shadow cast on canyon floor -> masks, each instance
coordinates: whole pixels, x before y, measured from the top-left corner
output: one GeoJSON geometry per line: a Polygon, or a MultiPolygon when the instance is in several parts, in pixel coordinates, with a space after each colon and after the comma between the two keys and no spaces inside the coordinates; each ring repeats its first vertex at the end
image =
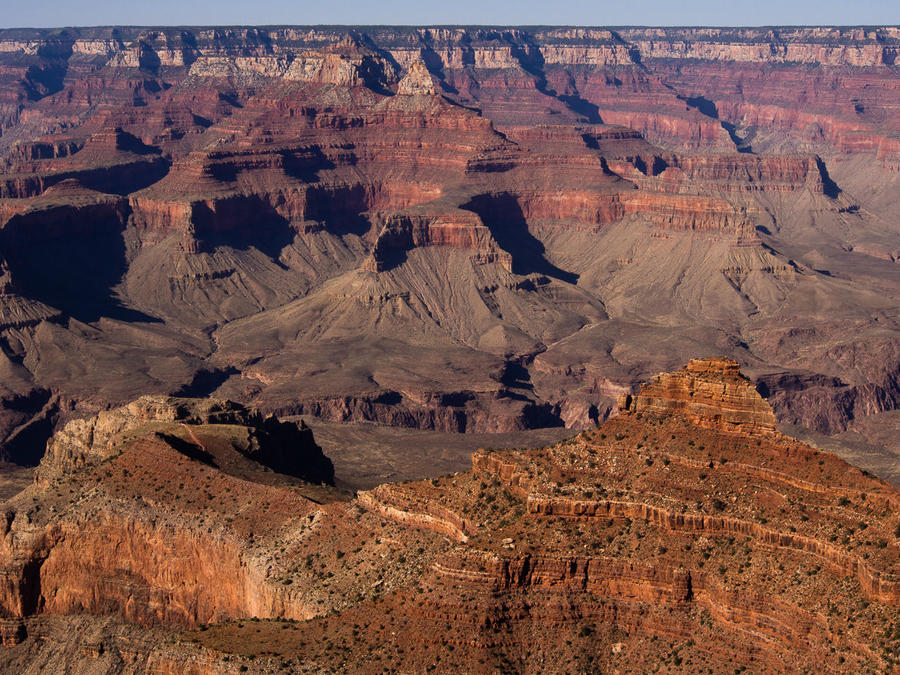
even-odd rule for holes
{"type": "Polygon", "coordinates": [[[459,208],[476,213],[491,232],[500,247],[512,256],[512,272],[523,275],[537,273],[571,284],[577,283],[579,275],[559,268],[546,259],[544,245],[529,232],[527,220],[515,196],[508,193],[478,195],[459,208]]]}
{"type": "Polygon", "coordinates": [[[218,205],[214,210],[204,203],[195,208],[191,219],[196,237],[200,244],[201,250],[209,252],[221,247],[228,247],[239,250],[257,249],[283,268],[284,266],[279,260],[282,250],[294,241],[296,231],[289,221],[277,212],[274,207],[265,200],[255,196],[240,196],[218,205]]]}
{"type": "MultiPolygon", "coordinates": [[[[127,271],[127,256],[122,224],[128,215],[117,210],[96,214],[88,230],[81,233],[67,229],[67,223],[75,227],[81,216],[74,208],[68,214],[62,209],[53,216],[68,234],[62,237],[46,232],[47,239],[29,242],[28,238],[41,224],[45,211],[13,218],[4,229],[1,244],[6,251],[11,274],[19,294],[47,304],[84,323],[91,323],[103,318],[129,322],[148,322],[157,323],[161,320],[129,307],[123,306],[113,290],[127,271]]],[[[80,230],[85,229],[82,221],[80,230]]]]}

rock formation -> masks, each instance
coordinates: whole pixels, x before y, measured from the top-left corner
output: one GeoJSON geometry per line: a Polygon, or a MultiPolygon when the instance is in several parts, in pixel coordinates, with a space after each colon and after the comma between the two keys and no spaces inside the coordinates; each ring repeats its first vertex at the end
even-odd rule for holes
{"type": "Polygon", "coordinates": [[[37,474],[39,482],[64,477],[84,464],[94,464],[111,459],[120,452],[124,436],[154,430],[157,435],[164,433],[158,429],[182,428],[194,441],[193,426],[238,426],[248,429],[244,443],[234,447],[250,459],[279,472],[317,482],[333,483],[334,473],[330,462],[316,445],[307,426],[280,422],[273,416],[264,417],[259,411],[225,400],[145,396],[121,408],[100,412],[96,417],[71,421],[52,438],[37,474]]]}
{"type": "MultiPolygon", "coordinates": [[[[772,411],[730,360],[696,359],[679,371],[661,374],[632,397],[623,413],[562,443],[534,450],[483,449],[473,455],[471,471],[425,481],[383,485],[354,497],[262,469],[270,437],[257,435],[260,453],[246,452],[261,415],[227,402],[148,398],[67,428],[55,437],[35,485],[5,504],[6,524],[0,546],[3,667],[16,669],[35,658],[46,664],[91,663],[107,672],[251,672],[290,671],[417,669],[425,664],[441,672],[567,672],[607,668],[628,672],[739,668],[785,672],[891,672],[900,658],[896,611],[900,598],[900,551],[896,534],[900,492],[882,480],[774,430],[772,411]],[[81,464],[71,462],[77,448],[85,452],[81,464]]],[[[301,456],[322,463],[309,436],[301,456]]]]}
{"type": "Polygon", "coordinates": [[[643,386],[636,396],[622,395],[619,405],[621,413],[642,416],[665,417],[674,414],[687,417],[694,425],[728,431],[752,434],[775,433],[776,420],[770,405],[761,398],[749,380],[740,373],[738,363],[730,359],[701,359],[691,361],[677,373],[663,373],[655,377],[650,384],[643,386]]]}
{"type": "Polygon", "coordinates": [[[409,66],[406,74],[400,81],[396,92],[401,95],[419,95],[432,96],[437,94],[437,88],[433,77],[423,61],[414,61],[409,66]]]}

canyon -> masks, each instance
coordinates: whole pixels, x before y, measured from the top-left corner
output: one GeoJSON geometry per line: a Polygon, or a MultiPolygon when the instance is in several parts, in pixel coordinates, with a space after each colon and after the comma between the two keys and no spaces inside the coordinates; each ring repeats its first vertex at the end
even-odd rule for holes
{"type": "Polygon", "coordinates": [[[0,30],[0,456],[11,463],[36,465],[52,432],[69,422],[150,394],[228,397],[269,413],[446,432],[495,433],[547,427],[588,428],[615,411],[617,399],[648,377],[699,354],[718,353],[737,359],[773,406],[778,421],[830,437],[851,433],[864,450],[858,460],[880,471],[898,451],[891,437],[900,393],[897,313],[900,278],[896,200],[900,170],[897,27],[760,29],[235,28],[86,28],[0,30]]]}
{"type": "Polygon", "coordinates": [[[360,672],[677,672],[740,667],[756,672],[894,672],[898,667],[898,491],[900,471],[900,28],[270,27],[0,29],[0,499],[0,668],[12,672],[330,672],[354,662],[360,672]]]}

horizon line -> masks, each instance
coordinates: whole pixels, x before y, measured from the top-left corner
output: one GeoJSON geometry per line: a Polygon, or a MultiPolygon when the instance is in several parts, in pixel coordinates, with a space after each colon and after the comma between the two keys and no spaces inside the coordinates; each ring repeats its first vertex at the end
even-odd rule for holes
{"type": "Polygon", "coordinates": [[[900,28],[900,23],[870,24],[725,24],[718,25],[710,24],[474,24],[432,23],[410,24],[357,24],[331,23],[309,24],[274,23],[267,24],[234,23],[230,24],[88,24],[44,26],[0,26],[0,30],[52,30],[118,28],[156,29],[163,28],[207,29],[212,28],[383,28],[509,28],[513,29],[556,28],[591,29],[649,29],[653,28],[670,29],[758,29],[813,28],[857,29],[900,28]]]}

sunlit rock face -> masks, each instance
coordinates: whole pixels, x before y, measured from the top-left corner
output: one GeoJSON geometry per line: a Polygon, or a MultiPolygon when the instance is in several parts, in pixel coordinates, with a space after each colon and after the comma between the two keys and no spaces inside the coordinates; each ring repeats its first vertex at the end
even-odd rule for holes
{"type": "Polygon", "coordinates": [[[449,671],[492,672],[513,662],[521,672],[557,672],[604,658],[625,672],[651,670],[678,657],[682,666],[780,668],[888,671],[896,658],[890,632],[900,597],[895,529],[900,492],[880,479],[775,430],[772,410],[729,358],[703,358],[652,379],[609,421],[568,440],[539,449],[482,449],[473,454],[471,470],[423,481],[384,484],[352,495],[330,486],[330,465],[306,428],[274,419],[229,401],[148,396],[88,420],[72,422],[54,436],[34,484],[5,504],[5,523],[0,541],[1,663],[14,670],[36,655],[52,665],[77,646],[78,659],[111,659],[113,671],[126,662],[133,672],[220,672],[233,667],[261,672],[259,646],[282,668],[331,670],[361,663],[365,672],[439,662],[449,671]],[[536,639],[552,629],[560,640],[536,639]]]}
{"type": "Polygon", "coordinates": [[[620,403],[620,409],[627,414],[663,417],[675,414],[684,417],[699,426],[740,433],[774,433],[776,424],[776,419],[771,407],[758,393],[750,381],[740,373],[738,363],[730,359],[708,359],[692,359],[680,372],[664,373],[657,376],[635,396],[625,395],[620,403]]]}

